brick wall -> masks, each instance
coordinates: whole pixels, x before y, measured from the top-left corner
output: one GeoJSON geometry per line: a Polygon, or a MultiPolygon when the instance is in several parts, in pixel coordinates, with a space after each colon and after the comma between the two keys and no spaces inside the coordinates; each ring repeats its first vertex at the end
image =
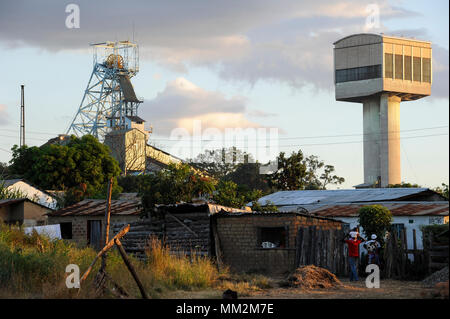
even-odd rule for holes
{"type": "MultiPolygon", "coordinates": [[[[88,233],[87,235],[88,227],[88,220],[101,220],[102,224],[102,239],[105,235],[105,220],[104,216],[70,216],[58,217],[48,216],[48,224],[58,224],[64,222],[72,222],[72,241],[73,241],[82,246],[86,245],[88,242],[88,233]]],[[[139,216],[123,216],[111,215],[110,220],[110,238],[115,235],[112,229],[113,224],[128,223],[136,221],[139,219],[139,216]]]]}
{"type": "Polygon", "coordinates": [[[336,228],[340,229],[341,223],[337,221],[316,218],[292,214],[247,214],[235,216],[218,216],[217,221],[217,229],[220,240],[224,263],[229,265],[232,270],[240,272],[254,272],[278,274],[292,271],[295,266],[296,243],[297,229],[301,226],[317,226],[324,229],[336,228]],[[275,248],[265,249],[258,246],[258,228],[263,227],[285,227],[287,230],[287,248],[275,248]]]}

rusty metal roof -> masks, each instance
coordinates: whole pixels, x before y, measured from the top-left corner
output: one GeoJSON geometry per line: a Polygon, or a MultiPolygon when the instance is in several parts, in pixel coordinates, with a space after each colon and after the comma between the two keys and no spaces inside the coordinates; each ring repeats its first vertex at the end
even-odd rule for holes
{"type": "Polygon", "coordinates": [[[449,202],[374,202],[371,203],[351,204],[318,205],[313,208],[308,208],[311,214],[326,217],[357,217],[359,208],[369,205],[379,204],[389,209],[393,216],[449,216],[449,202]]]}
{"type": "Polygon", "coordinates": [[[172,213],[180,213],[201,212],[205,212],[209,214],[207,215],[212,215],[217,213],[223,211],[231,213],[244,213],[248,210],[235,208],[209,203],[202,203],[186,203],[170,204],[166,205],[162,204],[160,205],[156,205],[156,209],[160,210],[164,210],[168,211],[172,213]]]}
{"type": "MultiPolygon", "coordinates": [[[[106,200],[92,199],[87,199],[73,205],[56,211],[48,214],[48,216],[60,217],[65,216],[104,216],[106,209],[106,200]]],[[[128,215],[139,215],[142,211],[139,201],[121,200],[111,200],[111,215],[125,216],[128,215]]]]}

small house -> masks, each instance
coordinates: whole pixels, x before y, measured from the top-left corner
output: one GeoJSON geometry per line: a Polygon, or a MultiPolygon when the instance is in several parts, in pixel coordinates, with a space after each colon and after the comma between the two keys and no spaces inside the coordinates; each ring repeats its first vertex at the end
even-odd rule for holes
{"type": "MultiPolygon", "coordinates": [[[[87,199],[80,202],[62,209],[52,212],[48,214],[48,224],[60,224],[61,228],[61,235],[62,239],[71,240],[81,245],[89,245],[97,249],[101,247],[104,241],[105,235],[105,216],[107,205],[107,201],[98,199],[87,199]]],[[[117,223],[131,223],[139,220],[142,211],[140,207],[140,202],[136,200],[111,200],[110,225],[117,223]]]]}
{"type": "Polygon", "coordinates": [[[52,212],[53,210],[46,206],[40,204],[36,202],[32,201],[27,198],[21,198],[17,199],[8,199],[0,200],[0,222],[8,224],[18,224],[25,227],[47,225],[47,218],[46,214],[52,212]]]}

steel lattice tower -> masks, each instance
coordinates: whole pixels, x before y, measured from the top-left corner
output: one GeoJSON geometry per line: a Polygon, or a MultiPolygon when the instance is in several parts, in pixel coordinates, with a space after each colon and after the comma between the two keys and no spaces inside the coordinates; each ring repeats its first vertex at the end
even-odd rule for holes
{"type": "Polygon", "coordinates": [[[79,136],[90,134],[103,141],[104,137],[109,130],[120,129],[124,129],[125,119],[126,116],[137,116],[137,111],[139,104],[143,102],[137,98],[130,80],[139,71],[139,61],[138,48],[137,44],[127,41],[125,41],[99,43],[90,45],[94,48],[93,61],[93,70],[79,108],[66,133],[79,136]]]}

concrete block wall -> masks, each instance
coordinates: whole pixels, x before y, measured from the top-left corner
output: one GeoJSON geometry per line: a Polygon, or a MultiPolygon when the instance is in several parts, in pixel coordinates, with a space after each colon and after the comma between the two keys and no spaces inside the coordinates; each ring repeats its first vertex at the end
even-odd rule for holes
{"type": "Polygon", "coordinates": [[[242,272],[255,272],[277,274],[282,274],[291,271],[295,268],[296,242],[297,231],[299,227],[314,225],[325,229],[341,227],[341,222],[291,214],[250,215],[231,216],[217,217],[217,228],[220,240],[224,263],[230,266],[233,271],[242,272]],[[286,227],[288,232],[288,242],[286,248],[277,248],[265,249],[258,246],[258,227],[286,227]]]}

